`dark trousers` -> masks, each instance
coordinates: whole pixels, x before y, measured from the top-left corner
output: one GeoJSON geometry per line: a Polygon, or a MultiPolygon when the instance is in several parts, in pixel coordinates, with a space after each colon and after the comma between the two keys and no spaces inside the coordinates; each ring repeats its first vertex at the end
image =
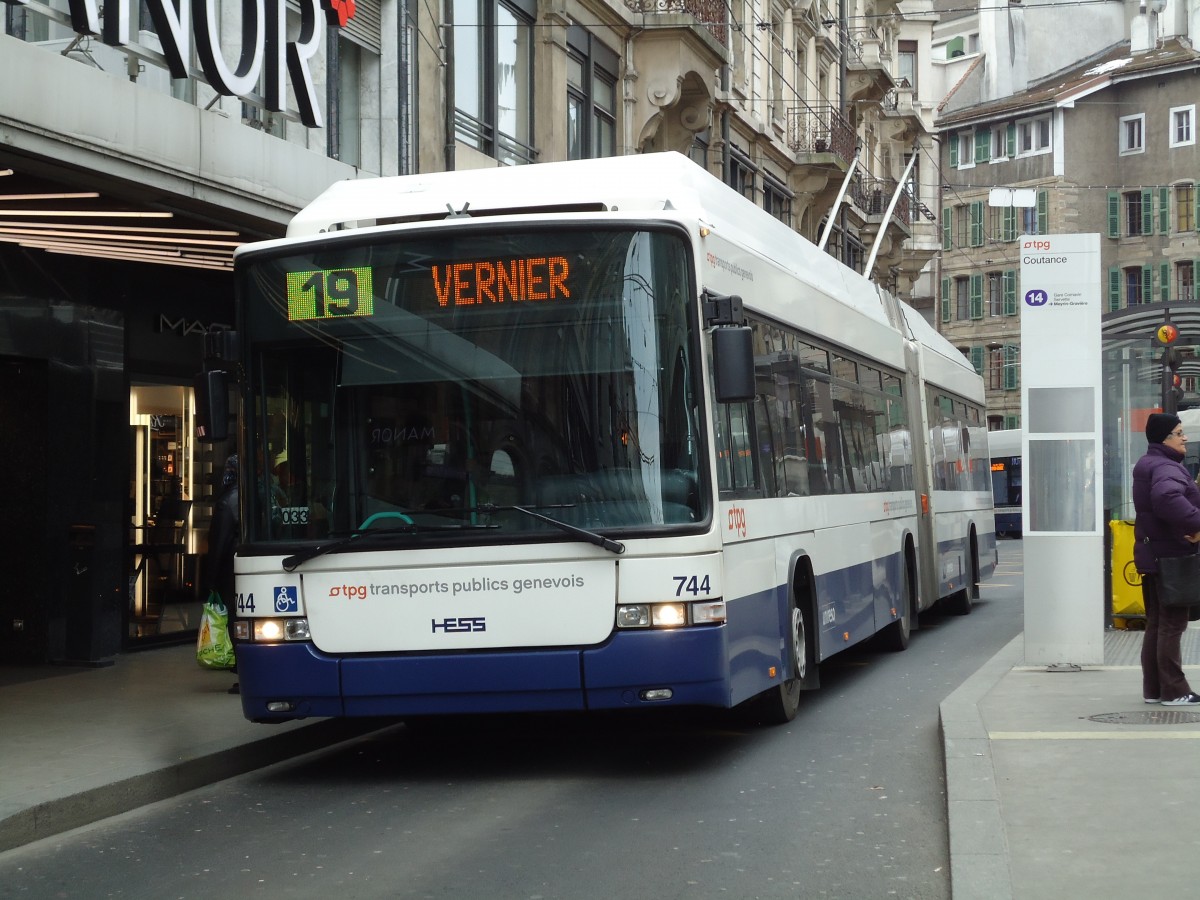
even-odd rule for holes
{"type": "Polygon", "coordinates": [[[1141,665],[1143,677],[1143,694],[1145,698],[1174,699],[1188,694],[1191,690],[1183,670],[1181,660],[1181,637],[1189,622],[1189,607],[1165,607],[1158,602],[1158,575],[1142,575],[1142,589],[1146,615],[1146,624],[1141,653],[1141,665]]]}

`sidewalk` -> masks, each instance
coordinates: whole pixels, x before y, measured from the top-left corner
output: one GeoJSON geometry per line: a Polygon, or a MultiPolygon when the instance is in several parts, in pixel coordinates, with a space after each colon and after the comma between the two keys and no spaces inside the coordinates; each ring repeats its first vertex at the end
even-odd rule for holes
{"type": "MultiPolygon", "coordinates": [[[[1073,671],[1024,666],[1024,635],[1018,636],[941,704],[950,839],[952,888],[954,900],[1047,900],[1152,897],[1158,900],[1195,897],[1196,810],[1200,809],[1200,709],[1143,704],[1139,661],[1142,632],[1111,630],[1105,633],[1105,665],[1073,671]]],[[[1183,637],[1183,659],[1195,688],[1200,679],[1200,623],[1193,623],[1183,637]]]]}
{"type": "Polygon", "coordinates": [[[47,667],[0,670],[0,852],[372,731],[390,723],[376,719],[337,721],[317,719],[278,725],[255,725],[242,718],[239,696],[227,693],[237,676],[230,672],[205,670],[196,665],[194,644],[122,654],[112,666],[100,668],[47,667]]]}

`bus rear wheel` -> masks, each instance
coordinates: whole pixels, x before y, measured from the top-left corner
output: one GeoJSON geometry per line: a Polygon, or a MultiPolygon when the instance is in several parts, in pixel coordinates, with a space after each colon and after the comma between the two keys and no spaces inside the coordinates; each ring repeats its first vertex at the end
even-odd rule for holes
{"type": "Polygon", "coordinates": [[[945,602],[948,612],[954,615],[967,615],[971,612],[974,599],[977,595],[977,579],[975,573],[977,571],[975,559],[974,547],[972,542],[971,551],[967,554],[966,569],[964,576],[964,584],[961,590],[945,598],[945,602]]]}
{"type": "Polygon", "coordinates": [[[913,606],[912,599],[913,594],[911,576],[911,568],[906,564],[901,579],[901,585],[898,592],[896,618],[879,633],[879,644],[883,649],[897,652],[906,650],[909,645],[912,627],[913,606]]]}

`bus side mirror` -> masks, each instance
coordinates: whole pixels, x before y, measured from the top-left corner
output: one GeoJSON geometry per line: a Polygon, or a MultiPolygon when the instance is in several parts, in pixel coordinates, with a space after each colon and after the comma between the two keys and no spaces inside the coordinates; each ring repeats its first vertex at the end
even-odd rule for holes
{"type": "Polygon", "coordinates": [[[751,401],[756,396],[752,333],[750,326],[716,327],[712,332],[712,343],[714,378],[716,399],[720,403],[729,403],[751,401]]]}
{"type": "Polygon", "coordinates": [[[198,440],[205,442],[225,441],[228,437],[228,382],[227,373],[222,370],[209,370],[197,374],[194,379],[194,387],[196,406],[196,435],[198,440]]]}

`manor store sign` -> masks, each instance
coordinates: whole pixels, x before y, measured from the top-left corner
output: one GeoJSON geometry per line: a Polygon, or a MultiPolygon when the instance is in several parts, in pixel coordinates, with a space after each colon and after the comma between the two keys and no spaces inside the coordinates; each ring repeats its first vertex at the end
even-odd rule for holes
{"type": "MultiPolygon", "coordinates": [[[[290,76],[301,121],[310,128],[322,128],[323,122],[308,63],[320,49],[319,22],[323,14],[330,26],[344,27],[355,11],[355,0],[299,0],[300,22],[298,40],[286,41],[287,0],[241,0],[241,47],[237,63],[231,66],[221,45],[221,26],[218,0],[142,0],[150,11],[172,78],[188,79],[193,37],[201,69],[209,85],[221,95],[251,98],[261,78],[264,83],[264,104],[268,110],[283,112],[286,106],[286,79],[290,76]]],[[[131,43],[131,5],[139,0],[68,0],[72,28],[79,34],[97,36],[109,46],[121,47],[131,43]]],[[[22,6],[27,0],[4,0],[22,6]]]]}

